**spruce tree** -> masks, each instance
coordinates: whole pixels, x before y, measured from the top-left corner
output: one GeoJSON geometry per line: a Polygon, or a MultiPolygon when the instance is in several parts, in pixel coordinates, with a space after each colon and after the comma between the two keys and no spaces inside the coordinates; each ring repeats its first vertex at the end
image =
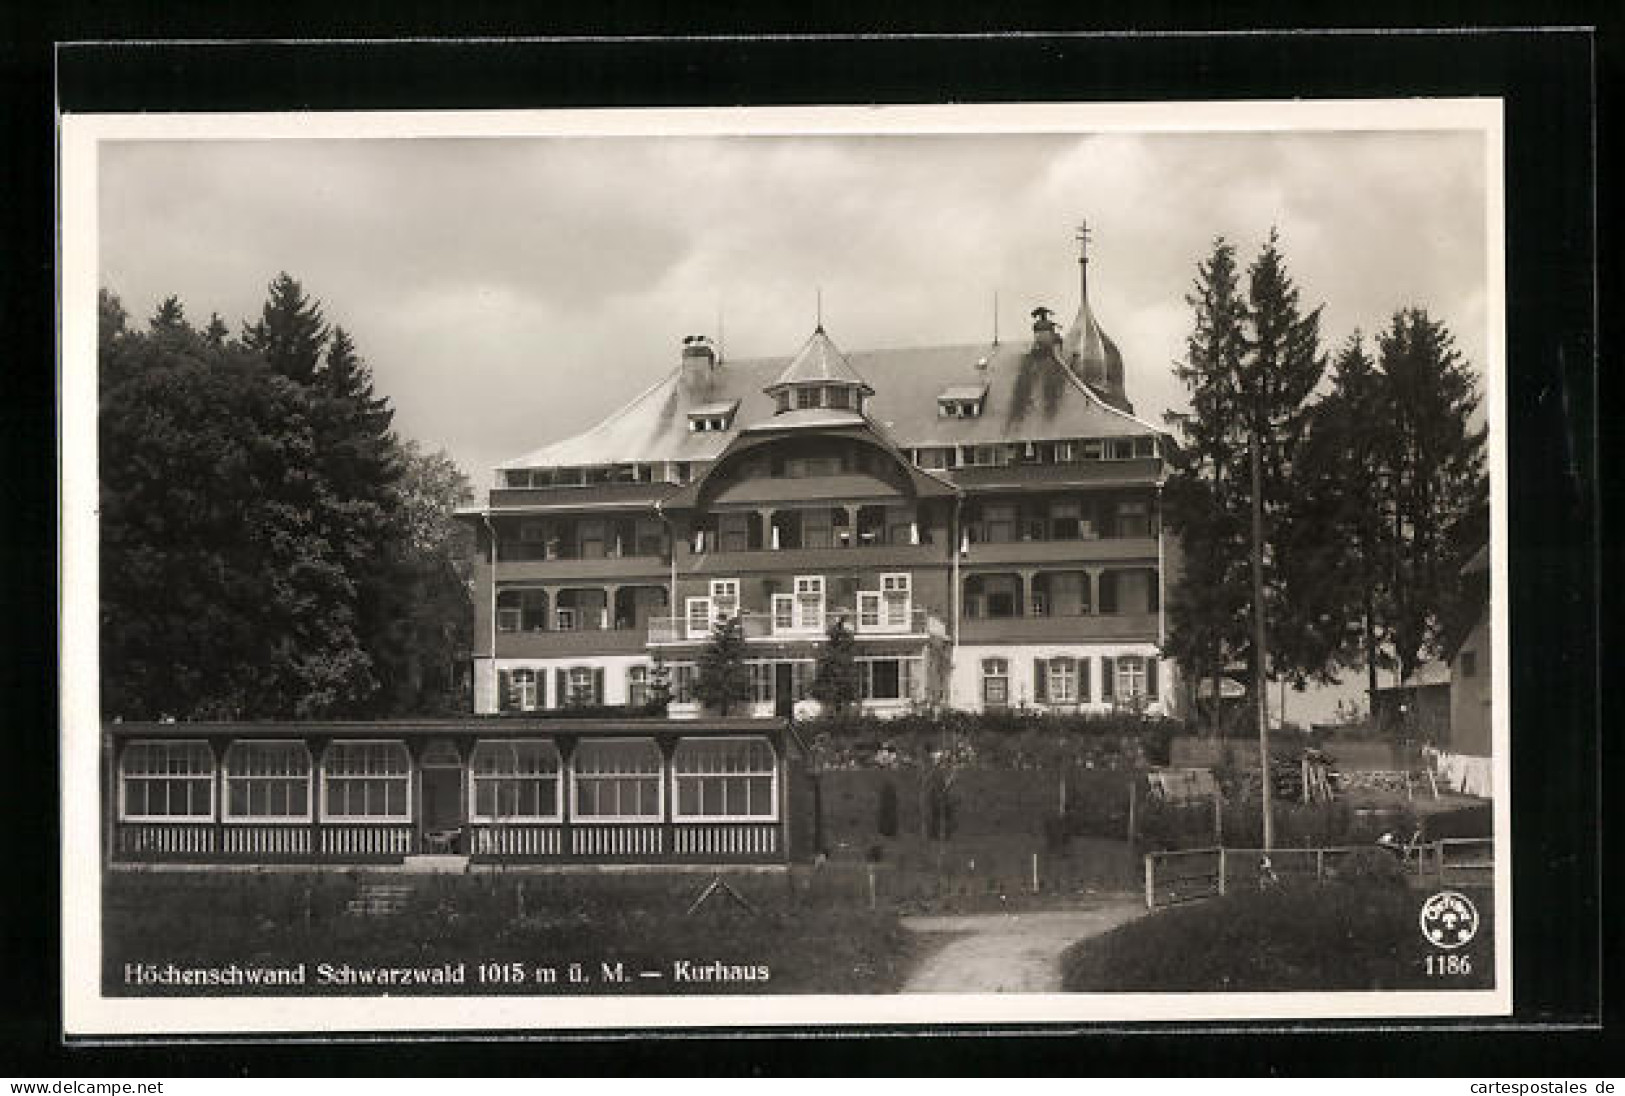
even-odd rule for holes
{"type": "Polygon", "coordinates": [[[745,662],[746,646],[738,616],[731,616],[717,622],[711,636],[698,661],[694,695],[705,706],[724,716],[730,715],[735,706],[749,700],[751,693],[749,669],[745,662]]]}
{"type": "Polygon", "coordinates": [[[242,341],[246,349],[261,355],[274,371],[300,384],[312,384],[330,334],[319,303],[312,301],[305,293],[299,282],[283,271],[268,285],[268,298],[262,309],[261,319],[253,325],[244,325],[242,341]]]}
{"type": "Polygon", "coordinates": [[[837,617],[831,624],[827,633],[827,642],[819,656],[814,680],[811,687],[812,696],[831,713],[844,713],[860,700],[860,680],[855,637],[843,618],[837,617]]]}
{"type": "Polygon", "coordinates": [[[1463,599],[1461,566],[1488,538],[1488,491],[1484,465],[1487,428],[1473,425],[1480,403],[1476,379],[1456,348],[1450,331],[1418,307],[1398,311],[1378,340],[1382,411],[1385,416],[1382,445],[1391,539],[1389,568],[1391,641],[1402,679],[1440,651],[1440,640],[1463,599]]]}
{"type": "Polygon", "coordinates": [[[1307,511],[1293,481],[1312,418],[1312,400],[1327,367],[1318,339],[1322,305],[1303,312],[1298,290],[1287,269],[1274,229],[1248,272],[1247,350],[1240,380],[1242,409],[1250,434],[1257,437],[1262,461],[1263,529],[1266,621],[1274,633],[1267,652],[1249,652],[1248,661],[1263,657],[1268,677],[1288,680],[1300,687],[1310,679],[1326,681],[1334,671],[1333,656],[1339,644],[1328,639],[1318,589],[1327,560],[1316,514],[1307,511]]]}
{"type": "Polygon", "coordinates": [[[1189,682],[1210,682],[1214,728],[1218,731],[1220,684],[1225,672],[1246,645],[1244,485],[1234,481],[1238,458],[1246,452],[1238,388],[1245,345],[1246,302],[1241,292],[1234,247],[1221,237],[1215,240],[1210,255],[1198,264],[1196,282],[1186,299],[1193,312],[1193,329],[1186,342],[1186,358],[1174,368],[1190,399],[1191,411],[1165,416],[1180,438],[1162,498],[1163,520],[1182,545],[1183,565],[1169,604],[1169,630],[1164,650],[1181,665],[1189,682]]]}

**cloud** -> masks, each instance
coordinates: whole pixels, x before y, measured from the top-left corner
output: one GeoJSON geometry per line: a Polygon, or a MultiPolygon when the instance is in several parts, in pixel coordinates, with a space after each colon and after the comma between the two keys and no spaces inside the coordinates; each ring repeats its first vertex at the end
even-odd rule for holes
{"type": "Polygon", "coordinates": [[[1233,239],[1246,262],[1274,224],[1307,305],[1325,302],[1324,339],[1335,346],[1355,325],[1373,332],[1396,308],[1420,303],[1453,328],[1466,358],[1481,365],[1487,341],[1483,152],[1478,136],[1462,133],[1216,134],[901,137],[434,139],[114,142],[103,146],[101,184],[102,278],[139,317],[174,292],[198,320],[217,310],[233,324],[257,314],[267,281],[280,269],[293,273],[357,339],[406,434],[447,449],[481,483],[496,462],[588,425],[672,368],[682,334],[724,327],[733,357],[792,353],[812,326],[819,289],[828,330],[847,349],[985,341],[992,336],[994,295],[1004,338],[1023,336],[1030,307],[1044,302],[1069,321],[1078,297],[1073,226],[1084,216],[1094,228],[1089,288],[1097,316],[1125,352],[1131,398],[1148,418],[1181,399],[1168,362],[1182,353],[1193,269],[1218,234],[1233,239]]]}

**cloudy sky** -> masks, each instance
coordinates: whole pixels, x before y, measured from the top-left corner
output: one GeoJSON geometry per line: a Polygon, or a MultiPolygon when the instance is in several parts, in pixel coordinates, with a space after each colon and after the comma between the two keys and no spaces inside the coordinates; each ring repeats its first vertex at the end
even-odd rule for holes
{"type": "Polygon", "coordinates": [[[991,336],[995,292],[1002,336],[1022,337],[1033,305],[1047,304],[1069,321],[1078,301],[1073,228],[1082,217],[1093,227],[1091,297],[1098,317],[1125,354],[1129,395],[1147,418],[1181,401],[1170,370],[1191,324],[1184,295],[1214,236],[1228,236],[1249,260],[1274,224],[1307,304],[1325,302],[1325,342],[1379,328],[1396,308],[1419,303],[1449,324],[1470,361],[1483,363],[1487,339],[1484,138],[1472,131],[773,137],[603,137],[104,141],[99,160],[100,279],[141,319],[167,294],[176,294],[199,324],[216,311],[235,329],[258,312],[269,279],[290,271],[357,340],[405,435],[449,452],[482,487],[492,465],[589,425],[674,366],[683,334],[716,331],[720,312],[728,356],[793,354],[812,327],[820,289],[826,329],[846,349],[979,342],[991,336]]]}

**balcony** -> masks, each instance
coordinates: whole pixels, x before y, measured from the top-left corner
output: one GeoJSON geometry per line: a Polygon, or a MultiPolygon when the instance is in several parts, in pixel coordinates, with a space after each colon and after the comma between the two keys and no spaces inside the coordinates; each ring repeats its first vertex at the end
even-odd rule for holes
{"type": "Polygon", "coordinates": [[[574,582],[601,583],[632,580],[664,581],[669,569],[669,557],[658,555],[627,555],[590,558],[550,558],[522,559],[500,558],[495,566],[495,576],[498,582],[517,582],[524,581],[566,584],[574,582]]]}
{"type": "MultiPolygon", "coordinates": [[[[911,608],[902,613],[861,614],[850,608],[827,608],[813,616],[746,611],[737,614],[746,641],[798,640],[823,641],[833,620],[844,618],[858,638],[943,638],[947,633],[945,622],[925,609],[911,608]]],[[[649,621],[648,638],[649,645],[703,644],[711,638],[713,622],[676,617],[656,617],[649,621]]]]}
{"type": "Polygon", "coordinates": [[[1158,556],[1158,541],[1151,537],[1110,537],[1106,538],[1058,540],[986,541],[971,544],[961,558],[962,565],[1070,563],[1144,561],[1155,561],[1158,556]]]}
{"type": "Polygon", "coordinates": [[[624,627],[612,629],[588,628],[573,630],[542,630],[498,632],[496,636],[497,656],[507,658],[538,658],[604,654],[640,654],[644,648],[646,631],[639,628],[624,627]]]}
{"type": "Polygon", "coordinates": [[[959,643],[969,643],[1026,640],[1038,642],[1074,642],[1109,639],[1156,642],[1159,635],[1159,613],[1103,613],[1075,615],[989,617],[968,618],[961,621],[959,643]]]}

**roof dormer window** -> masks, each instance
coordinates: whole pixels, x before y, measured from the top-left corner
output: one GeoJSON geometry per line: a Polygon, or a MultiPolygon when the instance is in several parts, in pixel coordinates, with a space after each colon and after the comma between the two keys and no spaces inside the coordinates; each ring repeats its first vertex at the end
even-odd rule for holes
{"type": "Polygon", "coordinates": [[[954,385],[944,390],[938,397],[939,416],[949,418],[977,418],[981,416],[984,406],[988,385],[984,384],[954,385]]]}
{"type": "Polygon", "coordinates": [[[688,414],[690,432],[725,432],[731,428],[739,403],[737,399],[729,402],[703,405],[692,408],[688,414]]]}

